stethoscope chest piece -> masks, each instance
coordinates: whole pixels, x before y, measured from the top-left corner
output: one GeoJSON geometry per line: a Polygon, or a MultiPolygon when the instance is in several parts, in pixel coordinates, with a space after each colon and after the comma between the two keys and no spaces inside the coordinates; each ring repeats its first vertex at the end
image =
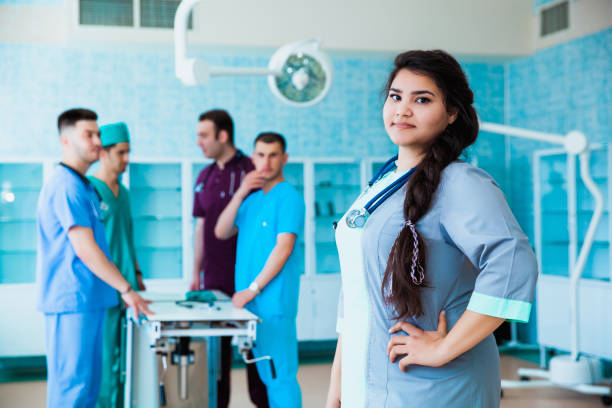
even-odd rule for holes
{"type": "Polygon", "coordinates": [[[364,226],[368,216],[368,212],[364,209],[353,209],[347,214],[346,218],[346,222],[349,228],[361,228],[364,226]]]}
{"type": "MultiPolygon", "coordinates": [[[[366,203],[364,207],[360,209],[352,209],[346,216],[346,222],[349,228],[363,228],[368,218],[384,201],[390,197],[404,185],[412,174],[417,169],[414,167],[382,190],[366,203]]],[[[370,181],[368,184],[370,187],[385,174],[395,167],[395,162],[397,159],[397,155],[386,162],[374,177],[370,181]]]]}

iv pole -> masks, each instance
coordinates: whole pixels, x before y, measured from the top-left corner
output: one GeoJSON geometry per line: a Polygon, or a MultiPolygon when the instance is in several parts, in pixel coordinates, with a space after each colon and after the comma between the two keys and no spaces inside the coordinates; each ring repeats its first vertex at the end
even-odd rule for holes
{"type": "MultiPolygon", "coordinates": [[[[604,398],[610,394],[610,387],[593,385],[596,380],[592,368],[590,360],[579,357],[578,285],[591,249],[594,239],[595,233],[603,212],[603,195],[591,177],[589,166],[590,160],[589,142],[584,134],[574,130],[566,135],[546,133],[492,123],[482,122],[479,129],[487,132],[540,141],[563,146],[570,158],[578,154],[580,161],[580,175],[583,182],[595,201],[595,208],[591,219],[576,263],[570,266],[570,318],[571,356],[556,356],[551,359],[549,370],[527,369],[523,368],[519,369],[519,375],[546,379],[542,381],[514,381],[502,380],[502,388],[530,388],[555,386],[589,394],[600,395],[604,398]]],[[[576,216],[570,214],[569,227],[576,226],[576,216]]],[[[576,189],[572,188],[570,200],[575,201],[576,189]]],[[[578,246],[575,241],[569,244],[578,246]]],[[[576,180],[567,180],[575,184],[576,180]]],[[[570,241],[576,239],[570,236],[570,241]]]]}

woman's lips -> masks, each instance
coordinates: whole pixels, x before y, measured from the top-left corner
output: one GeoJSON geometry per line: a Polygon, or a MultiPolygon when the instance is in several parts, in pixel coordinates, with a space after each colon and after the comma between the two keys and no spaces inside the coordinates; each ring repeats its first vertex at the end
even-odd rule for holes
{"type": "Polygon", "coordinates": [[[415,126],[408,123],[394,123],[394,126],[401,129],[406,129],[415,128],[415,126]]]}

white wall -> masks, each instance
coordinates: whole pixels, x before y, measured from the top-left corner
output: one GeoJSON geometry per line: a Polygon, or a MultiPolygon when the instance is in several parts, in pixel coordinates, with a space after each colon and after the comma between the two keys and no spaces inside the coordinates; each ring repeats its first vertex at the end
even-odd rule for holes
{"type": "Polygon", "coordinates": [[[4,42],[29,43],[61,43],[66,41],[68,28],[65,9],[63,7],[33,6],[0,5],[0,43],[4,42]]]}
{"type": "Polygon", "coordinates": [[[199,9],[201,40],[206,43],[236,45],[271,45],[313,36],[321,38],[330,49],[371,50],[395,50],[413,48],[443,48],[459,54],[499,55],[525,54],[529,49],[530,20],[526,17],[532,14],[532,1],[518,0],[513,1],[469,0],[456,1],[438,0],[388,0],[382,1],[360,0],[313,0],[306,2],[291,2],[281,0],[243,1],[239,10],[232,1],[201,4],[199,9]],[[225,16],[232,23],[223,25],[214,24],[225,16]]]}
{"type": "MultiPolygon", "coordinates": [[[[466,55],[525,55],[531,52],[533,7],[531,0],[464,0],[458,1],[436,0],[387,0],[380,2],[365,0],[313,0],[307,1],[261,0],[217,1],[203,0],[195,9],[194,30],[190,41],[195,44],[222,46],[247,46],[276,47],[287,42],[314,37],[321,38],[328,49],[347,50],[394,51],[412,48],[442,48],[454,53],[466,55]]],[[[116,28],[112,30],[105,29],[76,27],[76,6],[79,0],[65,0],[65,6],[32,6],[0,5],[0,42],[39,43],[67,43],[86,40],[126,40],[141,43],[172,44],[171,30],[134,29],[116,28]]]]}

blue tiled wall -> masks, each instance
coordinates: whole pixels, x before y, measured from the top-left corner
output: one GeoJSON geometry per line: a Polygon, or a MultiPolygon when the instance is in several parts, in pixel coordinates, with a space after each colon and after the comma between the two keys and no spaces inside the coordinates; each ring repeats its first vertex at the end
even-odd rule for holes
{"type": "MultiPolygon", "coordinates": [[[[510,125],[548,132],[565,134],[572,130],[580,130],[588,136],[591,142],[610,142],[612,138],[612,83],[611,79],[612,65],[612,28],[602,32],[540,51],[532,56],[507,64],[508,76],[507,121],[510,125]]],[[[542,143],[511,139],[510,143],[511,169],[509,173],[511,202],[514,210],[529,236],[533,238],[533,209],[531,165],[533,149],[553,147],[542,143]]]]}
{"type": "MultiPolygon", "coordinates": [[[[255,134],[263,130],[276,130],[286,135],[290,154],[302,156],[342,156],[391,155],[394,150],[382,127],[380,93],[390,69],[392,58],[375,54],[359,56],[332,55],[335,77],[330,93],[321,103],[309,108],[297,108],[286,105],[272,96],[265,77],[213,78],[207,86],[186,88],[175,77],[172,48],[155,51],[70,48],[52,46],[0,44],[0,61],[11,61],[0,65],[0,122],[0,141],[3,153],[14,155],[46,155],[60,152],[55,123],[57,115],[64,109],[76,106],[90,107],[98,112],[101,124],[122,120],[128,123],[133,137],[133,152],[138,155],[157,156],[200,157],[201,153],[195,144],[195,126],[199,112],[215,107],[227,108],[235,118],[237,129],[237,145],[249,151],[255,134]]],[[[469,63],[464,65],[476,94],[476,105],[483,120],[503,121],[503,85],[504,69],[502,64],[469,63]]],[[[215,51],[205,54],[209,65],[245,66],[267,66],[268,58],[264,52],[237,55],[215,51]]],[[[481,148],[488,155],[492,152],[503,155],[503,143],[483,139],[476,148],[475,155],[481,148]]],[[[491,173],[501,173],[490,159],[491,173]]]]}
{"type": "MultiPolygon", "coordinates": [[[[172,49],[122,50],[10,44],[0,44],[0,124],[0,144],[2,155],[59,155],[55,121],[60,110],[75,106],[88,106],[100,113],[100,123],[125,120],[133,133],[133,152],[142,156],[200,157],[201,153],[195,145],[195,122],[199,113],[213,107],[224,107],[234,115],[237,127],[237,144],[249,152],[253,137],[261,130],[272,129],[287,135],[290,154],[301,156],[385,156],[393,153],[394,147],[388,140],[382,127],[380,91],[391,65],[391,55],[367,54],[358,55],[332,54],[335,79],[330,93],[323,102],[313,107],[303,109],[287,106],[273,97],[264,78],[214,78],[207,87],[185,88],[174,78],[172,49]]],[[[612,29],[541,51],[532,56],[505,64],[463,63],[475,94],[477,110],[482,120],[547,131],[565,133],[576,128],[582,130],[594,141],[608,142],[612,134],[611,112],[612,88],[609,77],[612,70],[612,29]]],[[[549,146],[526,141],[510,141],[510,168],[506,170],[504,138],[483,133],[471,153],[502,185],[523,228],[533,239],[532,150],[549,146]]],[[[205,54],[210,65],[265,66],[268,59],[262,51],[251,53],[213,50],[205,54]]]]}
{"type": "MultiPolygon", "coordinates": [[[[612,28],[604,31],[540,51],[532,56],[506,64],[507,74],[506,120],[510,125],[548,132],[565,134],[572,130],[580,130],[588,136],[591,142],[611,143],[612,139],[612,36],[612,28]]],[[[514,212],[529,237],[533,240],[533,203],[532,152],[537,149],[552,148],[549,144],[512,139],[509,144],[510,163],[507,192],[514,212]]],[[[592,166],[597,172],[606,167],[604,155],[593,155],[592,166]]],[[[535,324],[530,323],[529,338],[535,342],[535,324]]],[[[558,251],[557,257],[567,257],[566,251],[558,251]]],[[[606,272],[589,272],[596,275],[606,272]]]]}

